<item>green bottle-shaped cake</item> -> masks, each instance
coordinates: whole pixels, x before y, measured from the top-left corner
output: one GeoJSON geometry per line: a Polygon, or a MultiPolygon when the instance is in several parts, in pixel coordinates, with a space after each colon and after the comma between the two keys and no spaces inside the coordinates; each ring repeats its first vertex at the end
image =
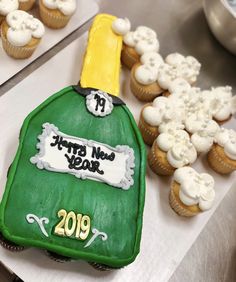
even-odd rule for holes
{"type": "Polygon", "coordinates": [[[117,97],[119,90],[120,56],[122,45],[122,37],[112,32],[112,23],[116,18],[109,15],[101,14],[96,17],[90,31],[80,82],[78,86],[68,87],[53,95],[28,115],[23,124],[20,135],[19,146],[14,160],[9,171],[7,183],[0,210],[0,230],[2,234],[1,242],[3,246],[13,250],[20,250],[24,247],[36,247],[45,249],[52,254],[65,258],[82,259],[89,262],[98,268],[120,268],[133,262],[139,252],[145,192],[145,148],[140,134],[131,113],[122,101],[117,97]]]}

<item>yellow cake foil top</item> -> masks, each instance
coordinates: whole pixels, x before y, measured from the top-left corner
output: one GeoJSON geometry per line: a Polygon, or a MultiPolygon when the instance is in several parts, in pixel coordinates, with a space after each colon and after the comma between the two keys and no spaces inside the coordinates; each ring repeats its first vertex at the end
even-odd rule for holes
{"type": "Polygon", "coordinates": [[[119,85],[120,63],[120,58],[122,46],[122,36],[115,34],[112,29],[112,22],[117,18],[107,14],[101,14],[96,16],[92,26],[89,33],[88,44],[86,54],[85,54],[83,66],[80,83],[83,88],[89,87],[96,88],[113,95],[118,96],[119,94],[119,85]]]}

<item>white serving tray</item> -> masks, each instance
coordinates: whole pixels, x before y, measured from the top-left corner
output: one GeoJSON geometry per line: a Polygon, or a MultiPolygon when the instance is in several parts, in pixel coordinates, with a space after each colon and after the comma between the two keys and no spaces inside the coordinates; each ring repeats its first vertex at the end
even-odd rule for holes
{"type": "MultiPolygon", "coordinates": [[[[1,40],[0,36],[0,86],[6,81],[12,77],[19,72],[28,65],[43,54],[54,46],[90,19],[98,12],[99,8],[97,3],[93,0],[77,0],[77,8],[75,13],[66,27],[62,29],[56,30],[45,27],[46,29],[45,34],[40,43],[38,47],[30,58],[22,60],[16,60],[8,56],[3,49],[1,40]]],[[[31,13],[39,18],[37,5],[28,13],[31,13]]]]}
{"type": "MultiPolygon", "coordinates": [[[[220,176],[209,169],[204,157],[193,166],[200,172],[207,171],[214,176],[216,183],[216,201],[212,210],[190,219],[180,217],[173,212],[168,203],[168,195],[171,178],[157,176],[147,167],[146,190],[146,199],[144,213],[144,220],[140,254],[134,263],[120,270],[107,273],[102,273],[95,270],[85,262],[78,261],[61,264],[53,261],[46,257],[42,250],[30,249],[20,253],[12,253],[0,247],[0,260],[26,282],[77,281],[113,281],[117,282],[130,281],[167,281],[171,276],[212,215],[219,204],[232,186],[235,179],[235,173],[230,176],[220,176]]],[[[6,180],[7,170],[13,159],[17,148],[20,128],[26,115],[53,93],[68,85],[76,84],[79,80],[81,64],[86,45],[87,32],[59,53],[0,98],[0,121],[1,127],[0,150],[0,199],[3,193],[6,180]]],[[[123,69],[121,79],[121,97],[127,104],[137,120],[142,106],[131,93],[129,89],[129,70],[123,69]]],[[[236,120],[232,119],[225,127],[236,127],[236,120]]]]}

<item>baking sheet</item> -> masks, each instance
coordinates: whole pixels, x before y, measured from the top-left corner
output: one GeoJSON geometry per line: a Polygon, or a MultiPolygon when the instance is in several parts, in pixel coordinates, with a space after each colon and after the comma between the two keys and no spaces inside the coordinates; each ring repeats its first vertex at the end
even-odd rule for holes
{"type": "MultiPolygon", "coordinates": [[[[209,211],[193,218],[186,218],[180,217],[173,212],[168,203],[168,195],[171,178],[156,176],[148,167],[146,182],[146,199],[144,213],[144,220],[140,254],[134,263],[127,267],[118,271],[108,272],[99,272],[90,267],[86,262],[79,261],[69,262],[62,264],[54,262],[44,255],[44,251],[31,248],[21,253],[11,253],[0,247],[0,260],[26,282],[37,281],[51,282],[56,281],[116,281],[156,281],[161,282],[169,279],[221,201],[232,186],[236,178],[236,173],[226,176],[220,176],[209,169],[203,156],[193,165],[199,172],[208,171],[214,176],[216,183],[216,199],[215,206],[209,211]]],[[[1,126],[0,151],[0,198],[3,193],[6,180],[7,170],[13,159],[17,148],[19,131],[23,121],[26,115],[53,93],[68,85],[76,84],[80,75],[81,63],[86,45],[87,33],[76,40],[0,98],[0,122],[1,126]],[[34,82],[37,81],[38,88],[34,82]]],[[[129,88],[129,73],[128,69],[123,69],[121,77],[121,97],[127,104],[137,120],[143,104],[132,95],[129,88]]],[[[234,118],[224,126],[230,128],[236,128],[236,120],[234,118]]]]}
{"type": "MultiPolygon", "coordinates": [[[[0,37],[0,85],[1,85],[28,65],[40,56],[46,52],[59,42],[94,16],[98,12],[99,8],[97,3],[93,0],[77,0],[77,8],[75,13],[70,20],[67,26],[64,28],[57,30],[50,29],[45,26],[45,34],[40,43],[38,47],[30,58],[22,60],[16,60],[8,56],[3,49],[1,39],[0,37]]],[[[39,19],[37,4],[29,13],[34,15],[39,19]]]]}

